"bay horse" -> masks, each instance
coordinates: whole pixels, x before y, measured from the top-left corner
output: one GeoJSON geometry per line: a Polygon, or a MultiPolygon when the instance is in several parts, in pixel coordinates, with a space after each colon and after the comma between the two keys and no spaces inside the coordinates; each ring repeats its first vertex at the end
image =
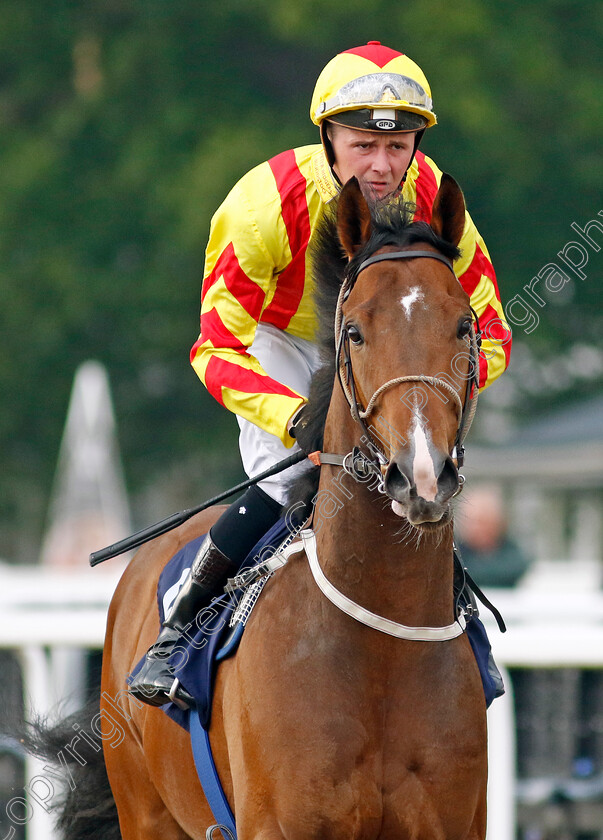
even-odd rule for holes
{"type": "MultiPolygon", "coordinates": [[[[473,319],[468,297],[452,271],[465,221],[464,197],[452,177],[443,176],[430,222],[414,221],[404,206],[372,211],[354,178],[342,189],[335,220],[318,246],[316,259],[326,365],[309,398],[324,431],[318,493],[313,487],[315,543],[307,528],[303,546],[269,580],[247,624],[237,654],[219,665],[209,731],[215,761],[242,840],[481,840],[486,828],[486,707],[478,668],[453,600],[453,539],[451,503],[460,486],[456,463],[474,382],[473,319]]],[[[158,635],[156,586],[165,563],[186,542],[207,531],[223,510],[211,509],[139,550],[125,571],[110,606],[103,662],[101,713],[110,721],[118,697],[128,719],[119,744],[106,735],[104,757],[124,840],[200,840],[214,820],[195,772],[188,735],[160,709],[143,705],[127,694],[125,678],[158,635]]],[[[312,434],[312,421],[299,434],[312,434]]]]}

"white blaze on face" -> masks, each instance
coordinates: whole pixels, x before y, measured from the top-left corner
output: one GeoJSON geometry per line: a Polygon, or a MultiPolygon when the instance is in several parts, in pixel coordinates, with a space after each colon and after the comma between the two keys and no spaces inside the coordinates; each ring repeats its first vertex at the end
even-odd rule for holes
{"type": "Polygon", "coordinates": [[[437,477],[435,473],[434,464],[429,449],[424,427],[418,415],[416,416],[413,434],[414,448],[413,471],[413,478],[417,493],[422,498],[427,501],[434,501],[437,493],[437,477]]]}
{"type": "Polygon", "coordinates": [[[413,304],[417,301],[423,299],[423,294],[419,287],[412,287],[409,292],[401,298],[400,302],[408,319],[410,315],[413,304]]]}

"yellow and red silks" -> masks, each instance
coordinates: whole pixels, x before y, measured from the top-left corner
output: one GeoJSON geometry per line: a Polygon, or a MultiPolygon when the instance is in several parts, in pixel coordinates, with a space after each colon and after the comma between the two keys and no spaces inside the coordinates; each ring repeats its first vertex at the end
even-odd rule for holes
{"type": "MultiPolygon", "coordinates": [[[[252,169],[234,187],[212,219],[202,291],[201,332],[190,353],[193,367],[212,395],[227,408],[281,439],[288,446],[294,444],[286,429],[288,420],[305,401],[301,396],[269,376],[249,352],[258,324],[269,324],[294,336],[311,341],[315,338],[316,320],[313,307],[313,289],[308,246],[325,204],[335,198],[339,190],[319,144],[287,151],[252,169]]],[[[460,246],[462,254],[453,267],[479,318],[483,336],[480,360],[480,389],[488,386],[507,368],[512,337],[505,321],[494,271],[485,245],[468,213],[460,246]]],[[[417,206],[415,218],[429,221],[442,173],[433,161],[418,151],[404,182],[403,197],[417,206]]]]}

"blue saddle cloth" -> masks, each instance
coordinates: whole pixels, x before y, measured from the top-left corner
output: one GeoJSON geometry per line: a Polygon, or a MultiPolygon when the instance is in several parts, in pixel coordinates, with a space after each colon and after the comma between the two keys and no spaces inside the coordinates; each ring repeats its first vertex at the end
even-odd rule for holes
{"type": "MultiPolygon", "coordinates": [[[[243,625],[237,624],[234,629],[229,627],[230,619],[241,597],[241,591],[216,599],[198,615],[196,623],[182,639],[169,661],[175,674],[186,689],[196,700],[199,719],[205,729],[209,729],[213,688],[218,664],[236,651],[244,629],[243,625]]],[[[186,578],[204,535],[188,543],[168,562],[159,579],[157,594],[159,616],[162,623],[180,587],[186,578]]],[[[491,654],[491,649],[484,625],[475,615],[468,622],[466,631],[480,671],[487,706],[502,693],[500,677],[491,654]]],[[[261,539],[247,557],[242,568],[250,567],[274,551],[291,532],[283,518],[261,539]]],[[[189,713],[170,703],[161,708],[184,729],[189,730],[189,713]]],[[[134,675],[142,664],[142,660],[133,671],[134,675]]]]}
{"type": "MultiPolygon", "coordinates": [[[[199,719],[205,729],[209,729],[214,680],[218,664],[236,651],[244,629],[243,625],[237,624],[234,629],[229,627],[230,619],[240,600],[242,591],[214,599],[210,605],[198,614],[196,621],[182,638],[169,660],[170,665],[183,686],[196,700],[199,719]]],[[[157,602],[160,622],[162,623],[180,588],[186,579],[205,534],[188,543],[168,562],[160,576],[157,589],[157,602]]],[[[286,520],[278,521],[256,545],[244,561],[242,568],[251,567],[273,552],[290,533],[286,520]]],[[[189,714],[170,702],[161,708],[184,729],[189,730],[189,714]]],[[[131,672],[133,677],[142,664],[142,659],[131,672]]]]}

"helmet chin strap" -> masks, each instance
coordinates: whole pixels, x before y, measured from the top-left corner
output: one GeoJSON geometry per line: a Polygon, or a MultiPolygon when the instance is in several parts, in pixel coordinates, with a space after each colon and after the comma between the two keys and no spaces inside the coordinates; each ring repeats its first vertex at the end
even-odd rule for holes
{"type": "Polygon", "coordinates": [[[409,167],[412,162],[421,142],[426,129],[422,128],[417,131],[415,135],[415,142],[414,146],[413,155],[409,164],[409,167]]]}
{"type": "Polygon", "coordinates": [[[340,183],[333,169],[335,161],[335,157],[333,148],[327,132],[327,120],[323,120],[320,125],[320,132],[321,142],[323,146],[327,160],[335,178],[336,178],[338,183],[340,183]]]}

